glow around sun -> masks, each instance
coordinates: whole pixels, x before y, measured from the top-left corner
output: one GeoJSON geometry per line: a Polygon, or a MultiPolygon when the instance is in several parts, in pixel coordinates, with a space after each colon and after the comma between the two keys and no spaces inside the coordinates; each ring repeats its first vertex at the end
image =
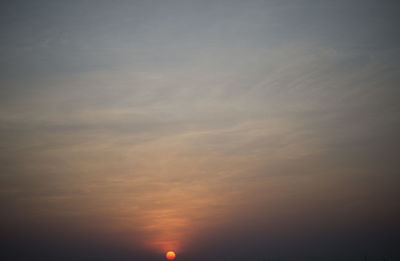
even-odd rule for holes
{"type": "Polygon", "coordinates": [[[166,254],[166,258],[169,260],[174,260],[176,256],[175,252],[173,251],[168,251],[166,254]]]}

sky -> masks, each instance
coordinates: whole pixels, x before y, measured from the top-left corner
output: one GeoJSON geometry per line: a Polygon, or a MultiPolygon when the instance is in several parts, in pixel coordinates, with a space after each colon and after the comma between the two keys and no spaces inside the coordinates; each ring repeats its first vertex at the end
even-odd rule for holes
{"type": "Polygon", "coordinates": [[[398,238],[400,231],[400,102],[400,5],[398,1],[347,0],[329,1],[306,0],[196,1],[121,1],[42,1],[3,1],[0,5],[0,252],[3,260],[164,260],[166,250],[175,250],[178,261],[325,260],[399,260],[398,238]]]}

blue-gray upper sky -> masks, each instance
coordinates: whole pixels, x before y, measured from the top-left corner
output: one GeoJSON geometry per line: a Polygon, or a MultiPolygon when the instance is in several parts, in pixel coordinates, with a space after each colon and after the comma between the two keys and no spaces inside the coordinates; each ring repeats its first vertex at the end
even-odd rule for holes
{"type": "Polygon", "coordinates": [[[400,26],[398,1],[181,1],[0,1],[0,189],[2,242],[12,250],[4,252],[10,259],[39,258],[74,260],[131,260],[139,257],[143,260],[161,260],[163,251],[175,249],[180,259],[243,260],[279,257],[283,260],[322,260],[385,256],[399,259],[395,238],[400,231],[399,177],[400,113],[400,26]],[[33,241],[52,249],[38,249],[33,241]]]}

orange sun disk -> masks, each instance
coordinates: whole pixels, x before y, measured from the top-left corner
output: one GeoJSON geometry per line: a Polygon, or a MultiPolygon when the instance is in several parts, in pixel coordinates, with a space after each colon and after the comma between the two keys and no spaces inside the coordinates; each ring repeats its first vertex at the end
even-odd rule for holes
{"type": "Polygon", "coordinates": [[[169,260],[174,260],[176,256],[175,252],[171,251],[168,251],[166,254],[166,258],[169,260]]]}

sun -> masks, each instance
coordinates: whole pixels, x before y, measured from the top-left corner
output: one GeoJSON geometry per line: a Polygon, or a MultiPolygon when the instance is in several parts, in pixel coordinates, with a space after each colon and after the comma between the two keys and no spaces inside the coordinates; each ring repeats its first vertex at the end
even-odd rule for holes
{"type": "Polygon", "coordinates": [[[166,254],[166,258],[169,260],[174,260],[176,256],[175,252],[173,251],[168,251],[166,254]]]}

